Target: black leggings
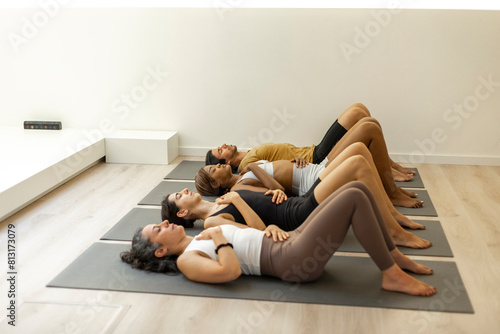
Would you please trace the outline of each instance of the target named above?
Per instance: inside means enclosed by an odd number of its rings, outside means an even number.
[[[273,242],[272,238],[264,237],[260,260],[261,274],[280,278],[285,281],[296,282],[304,282],[313,281],[320,277],[326,264],[343,242],[348,230],[351,225],[357,239],[370,256],[381,271],[388,269],[395,263],[389,252],[396,248],[385,226],[372,194],[363,183],[356,181],[345,185],[332,194],[317,207],[300,227],[290,233],[289,239],[284,242]]]
[[[327,156],[339,140],[344,136],[347,131],[340,123],[336,120],[329,129],[320,143],[316,145],[313,151],[313,163],[318,164],[322,162]]]

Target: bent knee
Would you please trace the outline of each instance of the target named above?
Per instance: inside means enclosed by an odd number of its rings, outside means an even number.
[[[382,130],[378,122],[375,122],[371,121],[367,118],[362,120],[362,123],[359,124],[359,127],[360,131],[378,134],[382,134]]]
[[[351,108],[355,107],[360,108],[364,110],[369,114],[368,109],[363,103],[356,103],[352,104],[349,108]]]
[[[355,155],[350,157],[344,162],[347,164],[351,171],[359,175],[366,172],[366,171],[370,170],[370,165],[367,159],[362,155]]]
[[[358,119],[358,121],[364,118],[371,118],[369,112],[366,111],[363,107],[355,105],[352,106],[348,108],[348,109],[350,116],[356,119]]]
[[[360,155],[366,158],[367,160],[371,155],[371,154],[369,150],[365,144],[361,142],[356,142],[351,144],[343,151],[350,153],[348,154],[353,155]]]
[[[378,120],[372,117],[368,116],[369,117],[365,117],[360,120],[360,123],[372,123],[376,124],[380,129],[381,127],[381,126]]]

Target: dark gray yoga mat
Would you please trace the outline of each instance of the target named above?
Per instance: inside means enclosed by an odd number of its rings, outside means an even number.
[[[166,179],[190,180],[194,180],[195,176],[199,170],[201,168],[205,166],[205,161],[192,161],[184,160],[178,164],[165,178]]]
[[[411,181],[403,181],[405,182],[399,181],[395,182],[397,186],[399,186],[405,188],[424,188],[424,185],[420,175],[417,169],[418,168],[409,168],[412,170],[416,171],[416,173]]]
[[[148,194],[137,204],[142,205],[151,205],[160,206],[162,201],[166,195],[177,192],[179,192],[186,188],[190,191],[197,192],[194,182],[188,181],[175,181],[167,180],[161,182]],[[214,201],[217,197],[207,196],[202,196],[202,199],[210,201]]]
[[[401,246],[397,246],[401,252],[406,255],[438,256],[439,257],[453,257],[453,253],[442,228],[440,221],[414,220],[415,222],[426,226],[426,230],[416,230],[406,229],[415,235],[431,242],[432,246],[426,249],[415,249]],[[347,252],[366,252],[357,240],[351,228],[350,228],[346,237],[338,251]]]
[[[131,241],[134,233],[139,228],[149,224],[157,224],[161,222],[160,209],[133,208],[130,212],[119,221],[100,239],[105,240]],[[403,254],[412,255],[424,255],[429,256],[452,257],[453,254],[439,221],[420,221],[416,220],[415,222],[422,224],[426,226],[426,230],[409,230],[417,236],[432,242],[433,246],[427,249],[415,249],[404,247],[398,247]],[[346,237],[339,250],[345,252],[366,252],[356,239],[351,228]],[[193,236],[199,234],[203,229],[203,224],[202,220],[196,220],[194,228],[186,228],[186,234]]]
[[[401,213],[408,216],[421,216],[438,217],[437,212],[432,202],[427,190],[411,190],[418,195],[417,200],[424,201],[424,206],[420,208],[410,208],[395,206],[396,209]]]
[[[275,278],[267,277],[243,276],[232,282],[221,284],[203,284],[190,281],[182,275],[170,276],[133,269],[119,259],[119,253],[129,248],[129,244],[116,244],[99,242],[94,244],[81,255],[46,286],[51,287],[74,288],[182,295],[208,297],[321,304],[404,309],[465,313],[474,313],[471,303],[455,263],[440,261],[418,261],[434,269],[434,275],[414,275],[421,280],[438,288],[438,293],[431,297],[417,297],[395,292],[381,290],[381,273],[370,258],[334,256],[328,263],[322,276],[316,281],[312,283],[297,284],[287,283]]]
[[[183,160],[163,179],[182,180],[194,180],[195,176],[199,170],[205,166],[205,161],[193,161]],[[417,172],[416,173],[411,181],[403,182],[396,182],[396,186],[397,185],[401,187],[412,188],[424,188],[424,185],[417,168],[409,168]]]

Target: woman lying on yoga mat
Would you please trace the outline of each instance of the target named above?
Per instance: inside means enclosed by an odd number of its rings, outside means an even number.
[[[413,295],[430,296],[436,293],[435,288],[408,275],[402,269],[408,270],[418,274],[433,274],[431,269],[415,262],[402,254],[395,246],[386,229],[373,197],[365,185],[359,182],[351,182],[338,190],[322,202],[298,229],[288,233],[273,225],[267,227],[265,231],[228,225],[224,225],[206,230],[194,238],[186,235],[183,227],[164,221],[158,225],[148,225],[138,230],[134,236],[130,251],[121,253],[122,260],[130,264],[135,268],[158,272],[176,273],[180,271],[191,280],[210,283],[220,283],[234,280],[242,274],[271,276],[292,282],[309,282],[320,278],[326,264],[342,243],[350,226],[352,226],[355,236],[382,272],[382,289],[401,292]]]
[[[303,166],[307,163],[326,163],[325,158],[331,159],[346,147],[355,142],[363,142],[368,146],[374,158],[377,162],[377,168],[382,171],[381,167],[390,172],[381,174],[381,178],[387,177],[397,181],[410,181],[413,177],[414,171],[403,167],[390,159],[380,124],[376,119],[372,118],[369,111],[363,104],[358,103],[351,106],[345,111],[339,117],[326,133],[320,144],[307,147],[299,147],[286,143],[279,144],[269,143],[258,146],[247,152],[239,152],[236,146],[223,144],[223,145],[207,152],[206,165],[225,163],[242,170],[250,163],[262,160],[274,161],[279,160],[295,160],[298,166]],[[387,189],[390,198],[395,189]],[[378,163],[379,156],[384,159]],[[332,152],[333,147],[337,150]]]
[[[220,196],[229,190],[246,189],[261,191],[264,186],[264,192],[270,189],[283,189],[288,195],[301,196],[306,193],[319,176],[322,179],[341,163],[351,156],[362,155],[368,162],[379,187],[391,211],[397,220],[406,219],[392,205],[415,208],[423,206],[423,202],[410,198],[414,193],[408,192],[396,186],[392,178],[380,178],[385,172],[390,174],[390,170],[381,171],[377,172],[376,165],[369,151],[364,144],[358,142],[350,145],[344,150],[337,153],[329,162],[327,167],[320,164],[309,164],[301,168],[287,160],[280,160],[272,162],[262,161],[257,162],[261,168],[257,168],[256,163],[249,164],[243,171],[244,175],[238,175],[232,174],[229,168],[219,165],[209,165],[200,169],[195,178],[196,188],[201,195],[208,196]],[[353,177],[358,177],[357,170],[352,170],[350,177],[346,182],[351,181]],[[384,189],[395,189],[390,200]]]
[[[402,228],[389,209],[390,203],[384,196],[367,159],[360,155],[348,157],[344,162],[335,161],[331,164],[340,164],[328,172],[324,171],[323,180],[318,179],[304,196],[296,197],[291,197],[281,203],[281,199],[284,194],[282,190],[271,190],[267,192],[247,190],[237,190],[224,195],[213,202],[202,200],[200,194],[189,192],[186,188],[182,191],[168,195],[162,202],[162,219],[184,226],[192,226],[195,219],[203,219],[205,228],[226,224],[242,223],[263,231],[267,225],[274,224],[287,231],[294,230],[304,222],[309,214],[329,195],[346,183],[357,180],[363,181],[374,195],[385,223],[396,245],[414,248],[427,248],[431,246],[430,242],[418,237]],[[415,223],[402,215],[398,219],[401,223],[416,228],[423,228],[423,226]],[[222,168],[218,168],[217,172],[231,174],[228,165],[226,171]],[[277,197],[278,205],[273,202]],[[254,219],[255,213],[260,219]],[[275,179],[270,179],[276,183]],[[276,187],[281,187],[278,183]]]

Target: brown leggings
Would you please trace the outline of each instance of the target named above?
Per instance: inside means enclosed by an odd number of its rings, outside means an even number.
[[[320,277],[326,264],[343,242],[348,230],[351,225],[357,239],[370,256],[381,271],[388,269],[395,263],[390,253],[395,246],[385,226],[372,194],[363,183],[356,181],[345,185],[333,193],[316,208],[302,225],[290,233],[289,239],[284,242],[273,242],[272,238],[264,237],[260,260],[261,274],[280,278],[285,281],[296,282],[304,282],[313,281]]]

